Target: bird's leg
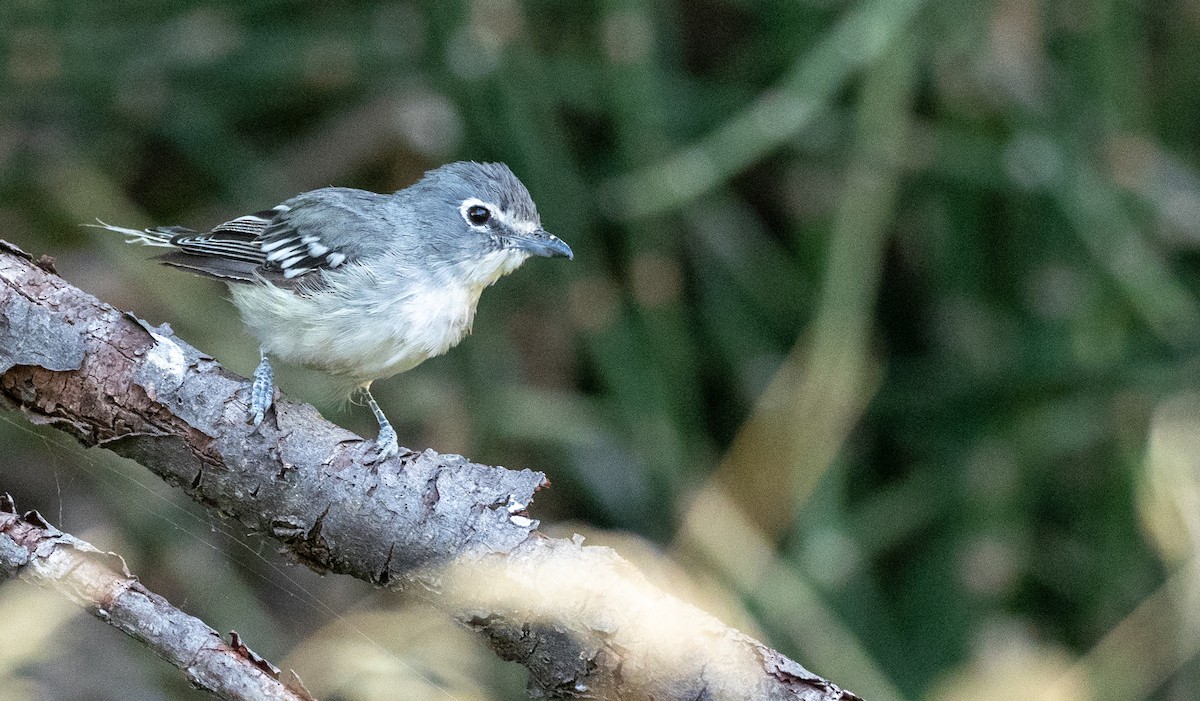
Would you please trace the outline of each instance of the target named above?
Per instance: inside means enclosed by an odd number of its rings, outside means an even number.
[[[362,390],[369,406],[379,424],[379,430],[376,441],[376,447],[372,462],[380,462],[399,453],[398,436],[371,393],[368,384]]]
[[[272,406],[274,390],[273,371],[266,354],[265,350],[260,348],[261,360],[254,373],[250,399],[250,423],[257,427],[264,420],[267,410]]]

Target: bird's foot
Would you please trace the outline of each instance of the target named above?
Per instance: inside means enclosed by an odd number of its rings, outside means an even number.
[[[375,441],[374,448],[367,453],[367,462],[372,464],[382,462],[399,454],[400,450],[397,433],[389,424],[382,425]]]
[[[375,443],[374,449],[368,452],[367,457],[368,464],[378,463],[400,454],[397,434],[372,395],[368,384],[362,387],[362,391],[367,400],[368,405],[379,424],[379,430]],[[406,451],[406,454],[411,454],[411,451]]]
[[[250,405],[249,420],[251,424],[257,427],[261,424],[273,402],[274,387],[273,370],[265,354],[255,371],[250,396]]]

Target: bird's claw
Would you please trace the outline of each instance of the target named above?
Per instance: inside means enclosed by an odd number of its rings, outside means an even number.
[[[394,429],[389,425],[381,428],[375,442],[374,448],[368,453],[368,463],[377,463],[382,462],[392,457],[397,456],[400,452],[398,441],[398,437]]]

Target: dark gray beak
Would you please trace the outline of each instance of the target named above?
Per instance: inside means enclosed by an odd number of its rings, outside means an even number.
[[[562,240],[544,230],[540,229],[530,234],[511,234],[507,237],[507,247],[526,251],[533,255],[545,257],[565,257],[573,260],[573,253],[570,247]]]

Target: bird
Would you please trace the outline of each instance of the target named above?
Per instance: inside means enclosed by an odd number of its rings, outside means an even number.
[[[171,249],[157,257],[163,264],[224,282],[245,326],[259,340],[260,358],[249,394],[248,421],[257,428],[271,409],[275,392],[271,358],[327,372],[349,394],[360,390],[380,427],[370,461],[381,461],[399,453],[398,435],[371,393],[371,383],[406,371],[454,347],[470,332],[481,292],[533,256],[574,258],[570,246],[544,229],[530,193],[509,167],[503,164],[459,161],[431,169],[415,184],[387,195],[339,186],[306,191],[264,211],[233,218],[204,232],[172,225],[138,230],[98,222],[92,226],[125,235],[127,243]]]

